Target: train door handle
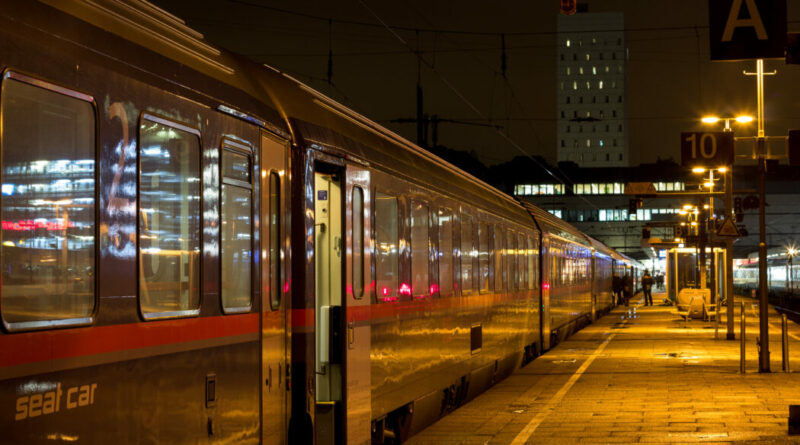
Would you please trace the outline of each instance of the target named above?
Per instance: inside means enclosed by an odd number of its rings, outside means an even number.
[[[348,349],[353,349],[354,347],[355,338],[354,327],[354,321],[349,321],[347,327]]]
[[[265,380],[265,386],[271,390],[272,376],[272,370],[271,366],[268,366],[268,372],[267,377]]]

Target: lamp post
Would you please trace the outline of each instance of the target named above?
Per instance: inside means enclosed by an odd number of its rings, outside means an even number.
[[[726,338],[729,340],[735,340],[734,321],[733,275],[733,239],[727,237],[725,243],[726,250],[725,281],[725,293],[727,302],[726,307]],[[733,165],[732,165],[722,172],[724,176],[725,190],[725,218],[733,218]],[[728,132],[732,131],[729,121],[733,120],[740,124],[746,124],[753,121],[753,117],[746,115],[740,115],[742,116],[721,118],[712,116],[708,116],[701,119],[704,124],[714,124],[723,119],[725,126],[724,131]]]

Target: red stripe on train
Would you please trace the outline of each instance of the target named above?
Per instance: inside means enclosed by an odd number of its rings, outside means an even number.
[[[226,337],[259,332],[259,313],[167,320],[106,326],[94,326],[0,335],[0,367],[130,350],[134,349]],[[528,299],[508,294],[487,294],[455,298],[442,298],[351,306],[348,311],[348,322],[360,322],[418,312],[433,311],[460,306],[488,306],[502,302]],[[313,308],[291,310],[290,320],[293,328],[308,327],[313,328],[315,324],[315,312]],[[264,312],[264,329],[279,329],[282,323],[280,311]]]
[[[252,333],[259,332],[259,313],[181,319],[103,326],[41,331],[4,335],[0,335],[0,367],[128,350]]]

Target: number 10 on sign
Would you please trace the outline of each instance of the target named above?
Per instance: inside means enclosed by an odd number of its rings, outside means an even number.
[[[734,158],[734,143],[733,132],[685,132],[681,134],[681,165],[687,167],[694,167],[701,166],[711,168],[715,168],[732,165]]]

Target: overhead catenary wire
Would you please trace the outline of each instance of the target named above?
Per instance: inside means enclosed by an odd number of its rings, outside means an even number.
[[[537,31],[515,31],[509,32],[477,31],[437,28],[424,28],[404,26],[391,26],[379,19],[380,24],[348,19],[333,19],[329,17],[266,5],[246,0],[227,0],[228,2],[253,7],[324,22],[332,20],[336,23],[368,27],[385,27],[402,31],[462,35],[489,36],[499,37],[504,34],[508,36],[520,36],[557,35],[558,31],[543,30]],[[586,32],[641,32],[683,30],[708,29],[708,25],[682,25],[680,26],[667,26],[627,28],[587,30]],[[788,21],[789,25],[799,23],[800,21]]]
[[[433,72],[437,75],[442,82],[469,108],[482,119],[486,119],[485,115],[470,101],[444,76],[431,65],[425,61],[420,54],[410,47],[408,43],[388,26],[363,0],[359,0],[359,3],[382,24],[411,52]],[[565,186],[565,190],[569,186],[564,180],[556,175],[548,166],[544,164],[529,153],[518,143],[505,132],[495,128],[494,131],[511,146],[538,165],[539,167],[557,182]],[[579,198],[591,207],[600,210],[597,206],[586,198],[579,195]],[[605,224],[610,226],[610,222],[606,221]]]

